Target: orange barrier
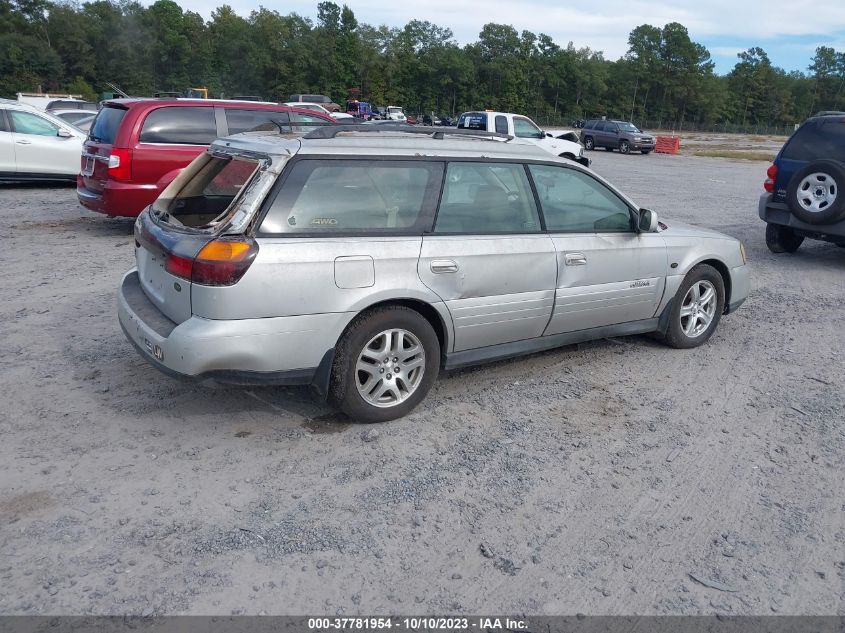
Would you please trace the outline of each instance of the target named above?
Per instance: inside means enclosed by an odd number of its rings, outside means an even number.
[[[680,149],[681,140],[680,137],[672,136],[656,136],[655,153],[677,154]]]

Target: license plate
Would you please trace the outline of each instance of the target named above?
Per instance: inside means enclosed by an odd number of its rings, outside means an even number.
[[[84,177],[88,177],[92,176],[94,172],[95,160],[90,157],[85,157],[85,164],[82,170],[82,174]]]

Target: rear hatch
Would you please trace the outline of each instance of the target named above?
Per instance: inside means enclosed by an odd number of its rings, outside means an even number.
[[[259,160],[237,156],[219,156],[206,151],[183,171],[152,205],[139,216],[135,226],[135,253],[140,282],[144,293],[160,311],[177,324],[192,317],[191,296],[193,283],[213,287],[234,285],[250,266],[258,250],[257,243],[244,235],[242,230],[230,235],[226,230],[232,227],[231,218],[244,194],[259,172]]]
[[[92,192],[102,193],[109,177],[109,168],[115,169],[120,167],[118,154],[112,159],[113,147],[119,129],[127,110],[124,106],[118,104],[106,103],[97,114],[90,128],[88,137],[83,146],[81,161],[81,174],[85,188]]]

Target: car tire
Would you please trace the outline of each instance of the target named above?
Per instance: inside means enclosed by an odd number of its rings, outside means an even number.
[[[765,237],[766,244],[770,251],[774,253],[792,253],[796,252],[803,242],[805,237],[797,235],[793,229],[789,227],[777,224],[767,223]]]
[[[592,151],[594,148],[594,141],[592,137],[587,136],[584,140],[584,146],[586,150]]]
[[[724,280],[716,269],[706,264],[700,264],[689,271],[677,292],[670,309],[669,324],[663,340],[670,346],[681,349],[697,347],[705,342],[711,337],[717,326],[724,310],[725,298]],[[712,291],[713,296],[706,300],[706,291]]]
[[[818,160],[807,165],[794,174],[787,187],[787,202],[791,212],[798,219],[809,224],[817,225],[835,223],[845,218],[845,164],[831,160]]]
[[[628,154],[630,150],[630,145],[628,141],[624,140],[621,140],[619,146],[619,152],[622,154]]]
[[[643,155],[647,155],[647,154],[651,153],[652,150],[641,150],[641,152]]]
[[[424,399],[437,377],[440,365],[440,342],[431,324],[418,312],[402,306],[388,306],[363,313],[354,319],[338,343],[331,376],[330,401],[353,420],[366,423],[384,422],[405,416]],[[403,359],[402,353],[411,355]]]

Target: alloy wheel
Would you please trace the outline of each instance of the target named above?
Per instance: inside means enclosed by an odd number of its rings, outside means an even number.
[[[426,368],[426,361],[424,349],[418,338],[406,329],[389,329],[381,332],[372,338],[364,347],[358,357],[355,368],[355,383],[360,395],[368,404],[382,408],[392,407],[404,401],[414,393],[421,382]]]
[[[688,290],[683,300],[680,310],[681,329],[688,338],[696,338],[706,331],[715,317],[718,300],[716,289],[713,283],[708,280],[704,279],[695,282]]]

